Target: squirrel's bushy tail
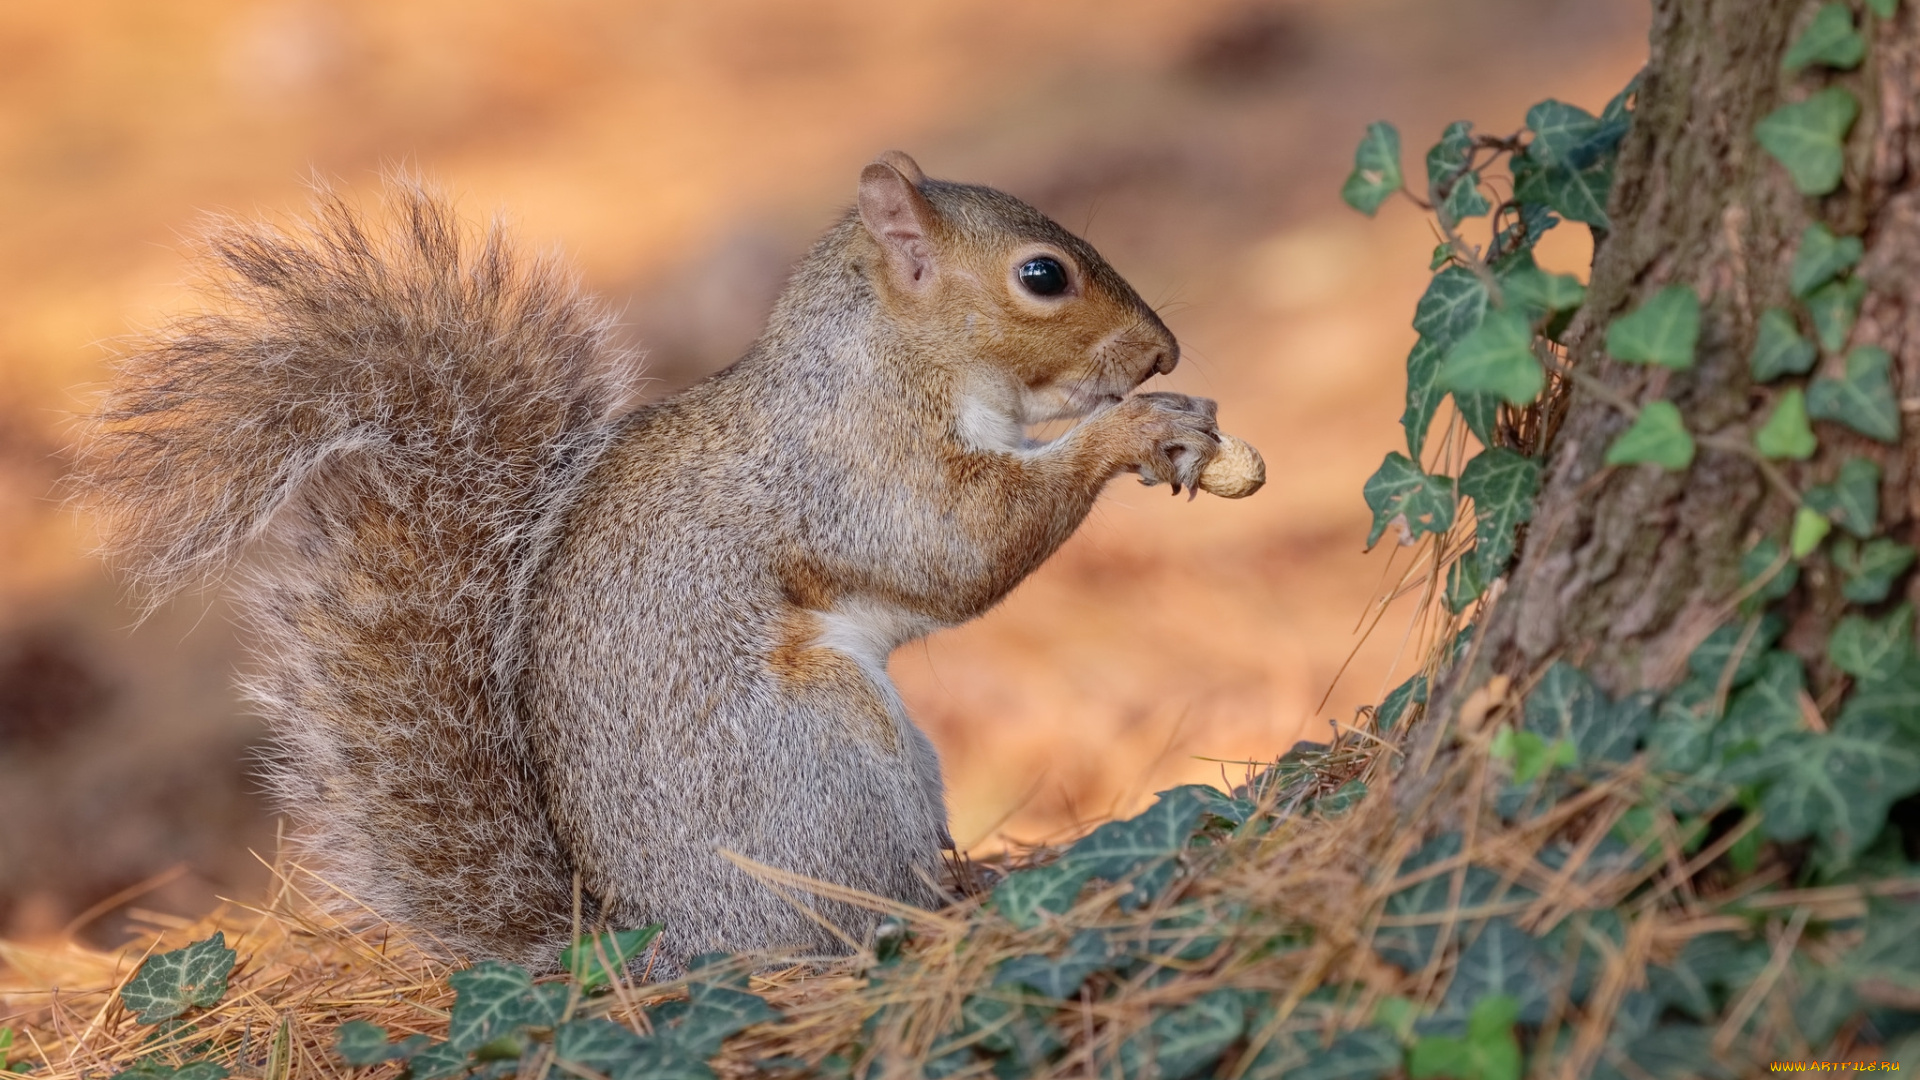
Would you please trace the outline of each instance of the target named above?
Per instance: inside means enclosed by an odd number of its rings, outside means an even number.
[[[106,518],[109,549],[157,601],[183,587],[213,580],[250,550],[243,601],[259,660],[245,687],[266,713],[277,743],[269,780],[335,883],[382,915],[426,931],[455,953],[552,966],[572,927],[573,874],[549,824],[512,699],[525,597],[582,477],[604,449],[630,393],[632,361],[609,344],[609,319],[550,263],[516,261],[497,226],[477,241],[465,236],[449,208],[417,188],[396,185],[389,199],[393,228],[372,229],[336,195],[321,194],[317,218],[299,234],[233,223],[213,235],[211,309],[161,329],[123,359],[83,449],[77,484]]]

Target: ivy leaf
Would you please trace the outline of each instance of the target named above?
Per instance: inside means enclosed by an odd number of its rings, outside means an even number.
[[[1178,869],[1174,858],[1185,850],[1207,807],[1190,792],[1175,788],[1162,796],[1153,806],[1133,819],[1105,823],[1069,848],[1066,858],[1086,868],[1092,875],[1115,883],[1131,877],[1133,889],[1120,900],[1123,909],[1138,909],[1164,891]]]
[[[1841,423],[1866,436],[1888,444],[1898,443],[1900,431],[1899,407],[1894,395],[1890,378],[1891,358],[1884,350],[1873,346],[1859,346],[1847,356],[1844,376],[1840,378],[1817,377],[1808,388],[1807,398],[1808,412],[1813,418]]]
[[[1864,245],[1859,237],[1837,237],[1823,224],[1817,222],[1808,226],[1804,232],[1790,271],[1790,293],[1797,298],[1802,298],[1856,265],[1864,255]],[[1835,4],[1828,7],[1840,7],[1844,11],[1844,5]]]
[[[1030,954],[1011,958],[999,964],[993,985],[1023,985],[1054,999],[1066,999],[1075,995],[1087,978],[1097,971],[1107,968],[1113,962],[1105,935],[1100,930],[1083,930],[1073,936],[1062,956],[1056,960],[1044,954]]]
[[[1790,547],[1794,558],[1802,559],[1813,552],[1830,531],[1832,523],[1816,510],[1803,506],[1797,509],[1792,525]]]
[[[149,957],[120,991],[121,1002],[144,1024],[155,1024],[178,1017],[195,1007],[208,1008],[218,1003],[227,990],[228,980],[238,954],[225,946],[224,932],[216,932],[211,937],[177,950]]]
[[[1370,217],[1374,215],[1381,204],[1404,184],[1400,156],[1401,150],[1399,133],[1393,125],[1385,122],[1375,122],[1369,125],[1356,151],[1354,168],[1342,188],[1341,197],[1351,206]]]
[[[1656,464],[1670,471],[1684,470],[1691,464],[1695,451],[1694,441],[1682,423],[1677,407],[1668,401],[1658,400],[1645,405],[1636,419],[1607,449],[1604,460],[1607,465]]]
[[[1121,1044],[1118,1055],[1121,1075],[1131,1078],[1155,1077],[1161,1080],[1188,1080],[1212,1066],[1244,1033],[1247,1008],[1239,991],[1223,989],[1209,992],[1192,1003],[1156,1016],[1147,1027]]]
[[[1784,392],[1767,420],[1755,433],[1753,439],[1756,448],[1765,458],[1776,459],[1804,460],[1811,457],[1818,443],[1809,423],[1803,391],[1796,387],[1791,387]]]
[[[1851,93],[1838,87],[1827,87],[1801,102],[1780,107],[1756,124],[1755,135],[1760,144],[1787,169],[1797,189],[1802,195],[1819,196],[1832,192],[1839,185],[1844,165],[1842,143],[1859,113],[1859,103]]]
[[[627,964],[641,953],[663,929],[664,923],[655,923],[638,929],[607,932],[579,940],[565,948],[560,955],[560,964],[572,977],[582,991],[589,991],[610,983],[625,969]]]
[[[1426,703],[1428,690],[1426,676],[1415,675],[1390,692],[1375,713],[1376,724],[1382,732],[1389,731],[1402,720],[1413,705]]]
[[[1456,408],[1474,436],[1484,446],[1496,445],[1495,432],[1501,399],[1497,394],[1486,392],[1469,393],[1460,392],[1453,394]]]
[[[623,1026],[600,1017],[568,1021],[555,1028],[553,1043],[555,1058],[609,1077],[615,1076],[642,1053],[645,1039]]]
[[[1385,921],[1371,943],[1382,959],[1405,970],[1416,971],[1425,965],[1439,941],[1441,926],[1429,917],[1449,909],[1453,874],[1444,872],[1398,889],[1388,897],[1384,909]],[[1397,873],[1400,878],[1410,877],[1428,867],[1453,859],[1460,853],[1462,837],[1458,832],[1446,832],[1428,841],[1403,861]],[[1465,870],[1459,903],[1461,907],[1477,907],[1488,903],[1501,889],[1500,877],[1482,867],[1470,866]],[[1413,925],[1394,925],[1404,921]]]
[[[1470,549],[1449,565],[1444,600],[1449,612],[1456,615],[1468,608],[1484,594],[1487,584],[1476,552]]]
[[[466,1074],[474,1063],[471,1053],[467,1050],[457,1048],[445,1041],[430,1043],[408,1058],[407,1071],[414,1080],[440,1080]]]
[[[1573,274],[1551,274],[1539,268],[1531,258],[1523,256],[1515,262],[1514,266],[1499,276],[1505,298],[1524,307],[1546,312],[1571,311],[1585,303],[1586,289]]]
[[[1441,138],[1427,153],[1426,162],[1430,200],[1438,203],[1443,197],[1443,189],[1466,170],[1472,146],[1472,122],[1463,120],[1450,123],[1445,129]]]
[[[1596,118],[1579,107],[1550,99],[1533,106],[1527,113],[1526,124],[1536,134],[1527,152],[1546,167],[1579,170],[1588,168],[1613,151],[1628,130],[1629,118],[1624,111],[1610,112],[1606,118]]]
[[[1046,1020],[1052,1013],[1039,1007],[987,994],[977,993],[962,1001],[961,1012],[965,1034],[972,1037],[979,1048],[993,1054],[1010,1057],[1009,1064],[1033,1072],[1046,1063],[1064,1045]]]
[[[1857,683],[1847,700],[1844,710],[1857,716],[1885,719],[1904,731],[1909,738],[1920,742],[1920,660],[1910,660],[1901,665],[1891,677]]]
[[[1862,852],[1881,829],[1891,804],[1920,787],[1920,753],[1892,719],[1845,708],[1829,733],[1797,733],[1775,739],[1756,757],[1742,759],[1729,765],[1729,779],[1737,783],[1760,783],[1761,830],[1770,839],[1791,843],[1815,835],[1827,850],[1845,859]]]
[[[1433,338],[1423,336],[1415,344],[1407,359],[1406,405],[1400,420],[1407,437],[1409,456],[1416,461],[1421,458],[1425,441],[1434,415],[1445,392],[1439,385],[1438,378],[1444,353]]]
[[[1837,352],[1844,346],[1852,331],[1866,291],[1865,282],[1858,278],[1847,278],[1830,282],[1814,290],[1805,300],[1817,338],[1828,352]]]
[[[1546,232],[1555,227],[1560,221],[1547,206],[1537,203],[1518,203],[1516,217],[1496,235],[1489,251],[1489,258],[1497,261],[1531,249]]]
[[[1713,739],[1715,750],[1723,760],[1730,760],[1759,751],[1777,738],[1805,730],[1799,701],[1805,688],[1803,668],[1798,658],[1789,653],[1775,651],[1763,653],[1758,676],[1734,695]]]
[[[1063,859],[1047,866],[1011,873],[997,885],[992,895],[993,906],[1018,928],[1030,929],[1041,924],[1043,913],[1064,914],[1077,898],[1091,871],[1075,861]]]
[[[1769,604],[1785,597],[1799,581],[1799,566],[1790,559],[1785,548],[1776,539],[1764,538],[1743,556],[1741,564],[1742,592],[1752,591],[1743,605],[1743,613],[1752,616]]]
[[[1477,172],[1466,172],[1454,182],[1447,196],[1435,209],[1443,224],[1450,228],[1463,220],[1483,215],[1491,211],[1491,205],[1479,189],[1479,176]]]
[[[1577,221],[1602,229],[1609,229],[1611,225],[1606,206],[1613,181],[1613,162],[1610,155],[1603,155],[1593,164],[1584,168],[1548,165],[1529,151],[1513,156],[1514,199],[1525,205],[1542,206],[1558,213],[1569,220]]]
[[[703,1061],[717,1054],[726,1039],[747,1028],[781,1019],[781,1014],[760,997],[747,991],[711,982],[695,982],[690,986],[687,1007],[669,1031],[669,1038],[690,1056]]]
[[[1891,19],[1896,12],[1899,0],[1867,0],[1867,6],[1875,15],[1883,19]]]
[[[425,1035],[412,1035],[398,1041],[391,1041],[385,1028],[360,1020],[353,1020],[342,1024],[336,1031],[335,1051],[348,1065],[369,1066],[395,1060],[405,1060],[424,1050],[431,1042]]]
[[[1855,69],[1865,57],[1866,41],[1855,28],[1853,15],[1846,3],[1830,2],[1822,6],[1806,29],[1791,45],[1783,61],[1783,69],[1790,74],[1815,64],[1842,71]]]
[[[1874,681],[1891,678],[1913,655],[1913,611],[1910,605],[1902,604],[1883,618],[1876,621],[1860,615],[1847,615],[1835,626],[1828,643],[1828,658],[1840,669],[1863,680]]]
[[[1409,539],[1415,539],[1427,533],[1443,533],[1452,527],[1456,502],[1451,478],[1426,474],[1411,460],[1397,453],[1388,453],[1380,469],[1366,482],[1362,493],[1375,518],[1367,542],[1371,548],[1390,524],[1399,521],[1404,522]]]
[[[1487,307],[1488,298],[1484,285],[1472,271],[1460,266],[1450,266],[1435,275],[1417,304],[1412,326],[1421,336],[1433,339],[1435,345],[1444,351],[1479,325]]]
[[[1738,688],[1758,677],[1764,668],[1764,658],[1784,630],[1784,622],[1776,615],[1770,613],[1754,621],[1729,623],[1717,628],[1688,656],[1688,670],[1711,685],[1727,679],[1731,687]]]
[[[1283,1032],[1275,1036],[1240,1074],[1242,1080],[1377,1080],[1398,1072],[1402,1065],[1403,1049],[1393,1032],[1372,1026],[1342,1035],[1325,1049],[1320,1048],[1318,1036]],[[1248,1030],[1257,1031],[1265,1026],[1256,1021]]]
[[[467,1053],[504,1036],[513,1036],[526,1027],[551,1027],[561,1021],[568,990],[561,984],[535,986],[525,969],[496,961],[484,961],[448,976],[448,983],[457,993],[449,1024],[448,1043],[455,1050]]]
[[[1804,504],[1819,512],[1832,522],[1861,539],[1868,539],[1878,526],[1880,467],[1870,459],[1854,457],[1843,463],[1835,480],[1829,484],[1818,485],[1809,489],[1804,496]]]
[[[1524,315],[1510,308],[1487,313],[1478,327],[1454,344],[1443,362],[1439,377],[1439,384],[1447,390],[1469,392],[1482,391],[1496,393],[1510,404],[1523,405],[1532,401],[1544,387],[1544,371],[1532,351],[1533,331]]]
[[[1770,308],[1763,312],[1759,320],[1757,341],[1750,360],[1750,369],[1755,382],[1768,382],[1784,374],[1806,374],[1813,366],[1818,354],[1815,346],[1800,335],[1792,315],[1782,309]]]
[[[1829,554],[1835,566],[1844,576],[1842,595],[1848,602],[1859,604],[1875,604],[1884,601],[1890,595],[1894,582],[1914,563],[1915,553],[1913,549],[1883,536],[1860,544],[1849,537],[1840,537],[1832,547]]]
[[[1719,932],[1700,935],[1690,939],[1670,966],[1648,968],[1649,989],[1660,1004],[1675,1007],[1700,1020],[1712,1019],[1724,1005],[1730,989],[1741,987],[1758,970],[1750,970],[1752,950],[1730,933]]]
[[[1700,303],[1690,286],[1672,285],[1664,288],[1634,311],[1616,319],[1609,325],[1606,337],[1607,352],[1618,360],[1657,364],[1677,370],[1687,370],[1693,366],[1700,322]]]
[[[1433,1019],[1435,1026],[1469,1026],[1475,1004],[1490,996],[1503,995],[1512,999],[1515,1017],[1521,1022],[1538,1023],[1547,1015],[1549,990],[1557,983],[1557,967],[1544,954],[1535,940],[1505,917],[1490,919],[1476,939],[1461,953],[1449,988]]]
[[[1473,499],[1476,518],[1476,550],[1483,579],[1491,580],[1503,572],[1513,553],[1517,527],[1531,519],[1539,482],[1539,464],[1533,459],[1505,448],[1493,448],[1482,452],[1467,463],[1459,479],[1460,492]]]

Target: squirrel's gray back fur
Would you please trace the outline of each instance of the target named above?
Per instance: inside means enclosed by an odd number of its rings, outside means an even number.
[[[610,320],[553,265],[516,257],[497,226],[475,245],[445,205],[416,188],[395,187],[389,208],[399,227],[374,234],[340,198],[325,193],[305,235],[229,223],[211,237],[214,308],[165,327],[122,361],[86,445],[79,481],[109,519],[108,542],[154,601],[215,577],[258,541],[263,550],[248,562],[242,606],[258,660],[243,689],[263,710],[276,744],[269,763],[270,788],[331,881],[378,914],[425,930],[455,955],[506,957],[545,969],[568,939],[575,896],[571,864],[546,818],[523,729],[513,715],[512,680],[525,661],[520,622],[528,589],[582,479],[610,443],[613,419],[630,396],[632,361],[608,343]]]

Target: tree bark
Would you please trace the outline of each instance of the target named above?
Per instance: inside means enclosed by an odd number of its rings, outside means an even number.
[[[1571,365],[1634,401],[1673,400],[1695,434],[1749,439],[1791,380],[1756,386],[1747,370],[1758,318],[1767,307],[1793,308],[1787,276],[1803,230],[1814,220],[1864,239],[1866,298],[1848,346],[1877,345],[1893,356],[1895,394],[1920,392],[1920,4],[1905,0],[1892,21],[1859,16],[1870,50],[1856,71],[1783,73],[1782,56],[1819,5],[1813,0],[1655,0],[1650,53],[1631,130],[1621,149],[1609,207],[1615,230],[1598,244],[1587,300],[1568,336]],[[1495,672],[1521,678],[1558,656],[1578,664],[1609,693],[1666,688],[1681,678],[1689,651],[1720,622],[1740,584],[1740,559],[1762,535],[1784,540],[1793,506],[1748,457],[1702,446],[1689,470],[1668,473],[1655,466],[1605,467],[1602,455],[1629,418],[1576,385],[1545,450],[1543,490],[1519,560],[1487,618],[1467,686]],[[1773,110],[1830,84],[1852,90],[1862,107],[1847,142],[1845,180],[1829,197],[1809,198],[1796,192],[1787,171],[1755,141],[1754,125]],[[1797,490],[1830,480],[1847,457],[1866,456],[1882,465],[1881,516],[1888,535],[1911,545],[1920,504],[1915,420],[1903,413],[1900,446],[1878,444],[1834,423],[1815,422],[1820,447],[1810,461],[1778,463]],[[1696,367],[1687,373],[1613,361],[1604,352],[1606,324],[1671,283],[1693,286],[1703,307]],[[1837,575],[1817,555],[1805,563],[1785,642],[1807,660],[1816,695],[1836,677],[1823,657],[1825,639],[1842,606]],[[1838,372],[1843,351],[1822,356],[1813,374]],[[1920,599],[1920,578],[1904,590]]]

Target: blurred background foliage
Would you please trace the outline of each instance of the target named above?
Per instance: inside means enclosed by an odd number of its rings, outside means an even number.
[[[84,410],[116,341],[192,303],[187,252],[207,213],[293,217],[316,176],[369,196],[385,171],[416,170],[455,195],[472,219],[505,214],[528,247],[558,251],[620,308],[662,394],[726,363],[753,339],[790,263],[850,199],[858,168],[882,148],[905,148],[932,174],[1009,189],[1089,237],[1165,315],[1187,351],[1169,387],[1219,398],[1223,424],[1264,449],[1274,481],[1249,503],[1180,502],[1120,483],[1078,536],[997,612],[895,656],[902,692],[945,756],[957,839],[981,852],[1138,808],[1159,787],[1230,778],[1380,697],[1415,663],[1403,596],[1362,640],[1401,569],[1388,542],[1366,555],[1361,483],[1398,439],[1408,314],[1428,277],[1404,253],[1429,242],[1424,216],[1398,205],[1372,227],[1337,205],[1355,130],[1384,115],[1418,142],[1461,115],[1516,129],[1526,104],[1549,96],[1597,107],[1644,61],[1646,6],[1639,0],[1076,0],[1012,6],[987,0],[419,1],[335,0],[21,0],[0,6],[0,935],[53,934],[80,917],[93,938],[115,939],[129,907],[188,914],[260,886],[277,827],[249,774],[260,731],[230,686],[245,649],[218,597],[172,604],[138,628],[107,571],[87,556],[88,527],[52,502],[74,411]],[[1583,269],[1588,252],[1567,228],[1541,256],[1550,269]]]

